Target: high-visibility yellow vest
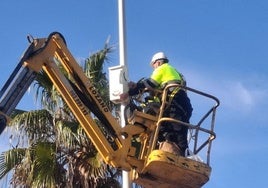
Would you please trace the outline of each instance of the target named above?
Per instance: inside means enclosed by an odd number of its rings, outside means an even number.
[[[179,81],[182,85],[185,82],[182,74],[180,73],[173,67],[169,64],[167,63],[165,63],[155,69],[152,74],[150,78],[151,79],[155,82],[156,82],[159,88],[163,88],[168,82],[175,81]]]

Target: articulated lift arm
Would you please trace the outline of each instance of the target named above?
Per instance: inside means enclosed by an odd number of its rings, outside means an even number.
[[[127,160],[128,153],[131,149],[131,141],[132,135],[141,133],[145,129],[135,126],[129,126],[124,129],[123,130],[112,114],[109,109],[102,99],[96,89],[85,75],[82,69],[77,63],[67,48],[63,36],[59,33],[51,33],[48,38],[34,39],[24,54],[20,62],[1,91],[1,99],[0,103],[1,117],[0,121],[1,131],[6,127],[7,118],[14,109],[29,86],[35,78],[36,74],[41,71],[45,71],[72,111],[75,116],[102,156],[105,161],[112,166],[126,170],[131,170],[131,166]],[[106,129],[105,133],[95,121],[92,114],[95,115]],[[61,71],[63,67],[65,71]]]
[[[35,72],[28,67],[24,65],[24,58],[29,54],[27,54],[33,47],[33,45],[31,45],[28,50],[29,51],[26,51],[23,57],[16,67],[3,87],[0,92],[0,135],[8,122],[9,117],[31,84],[35,78],[36,76],[36,72]]]
[[[114,167],[129,171],[132,171],[132,180],[137,183],[146,187],[172,187],[199,188],[209,180],[210,173],[211,169],[208,162],[204,163],[193,160],[157,149],[156,145],[159,128],[163,121],[174,121],[197,131],[196,138],[200,131],[207,133],[209,137],[207,141],[200,147],[200,151],[206,145],[210,147],[212,141],[215,137],[214,129],[214,116],[219,102],[215,97],[206,96],[215,100],[217,104],[208,113],[204,118],[212,114],[212,130],[207,130],[200,127],[203,120],[197,125],[186,124],[182,122],[157,116],[150,115],[140,111],[134,111],[133,115],[127,125],[122,128],[112,114],[110,110],[101,97],[94,86],[86,76],[83,71],[67,48],[64,38],[60,33],[54,32],[46,38],[29,39],[30,44],[14,71],[0,92],[0,135],[8,123],[9,117],[24,94],[39,72],[44,71],[49,77],[53,84],[57,89],[80,124],[103,158],[106,163]],[[101,126],[94,120],[96,117],[101,124]],[[199,149],[195,147],[194,152],[198,153]],[[164,102],[159,110],[164,109]],[[165,98],[165,91],[163,96]]]

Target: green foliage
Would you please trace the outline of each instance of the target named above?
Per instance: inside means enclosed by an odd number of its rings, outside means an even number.
[[[14,148],[5,152],[1,153],[0,158],[0,178],[2,178],[11,170],[22,161],[23,157],[25,154],[26,149],[22,148]]]
[[[103,67],[105,62],[109,62],[109,59],[107,58],[107,54],[112,52],[113,51],[113,47],[109,47],[107,43],[106,43],[103,49],[91,55],[90,57],[85,60],[84,69],[85,74],[90,80],[97,89],[99,93],[102,97],[108,106],[110,106],[110,108],[114,108],[113,103],[110,102],[109,97],[109,89],[108,91],[109,86],[109,82],[106,76],[106,74],[103,70]]]
[[[15,139],[18,144],[13,148],[8,151],[2,153],[0,157],[0,179],[6,176],[6,174],[12,170],[14,171],[11,181],[12,186],[17,187],[98,187],[114,187],[114,185],[119,185],[117,178],[120,174],[120,172],[106,165],[92,143],[87,136],[64,101],[56,90],[49,78],[44,72],[40,72],[34,84],[36,91],[36,100],[40,99],[42,105],[42,109],[28,112],[22,111],[16,111],[13,115],[14,117],[10,125],[13,129],[12,134],[10,138]],[[103,70],[104,63],[108,60],[107,56],[113,49],[106,43],[104,49],[93,54],[85,61],[84,68],[85,73],[111,108],[113,107],[109,100],[108,81]]]

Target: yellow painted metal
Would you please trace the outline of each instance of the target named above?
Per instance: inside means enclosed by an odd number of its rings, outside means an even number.
[[[24,65],[37,72],[41,71],[45,71],[85,131],[88,136],[102,156],[105,162],[117,168],[129,171],[133,170],[133,181],[147,188],[153,187],[172,188],[199,188],[209,180],[211,169],[208,164],[196,161],[180,156],[160,150],[156,150],[156,147],[160,118],[134,110],[133,116],[128,120],[129,124],[122,128],[112,114],[93,85],[85,75],[81,67],[76,62],[74,58],[67,48],[64,40],[59,33],[55,33],[46,39],[35,39],[24,57]],[[112,146],[104,132],[100,128],[92,116],[89,106],[84,103],[89,103],[94,106],[106,122],[113,133],[113,140],[116,146]],[[66,72],[61,72],[63,67]],[[188,125],[194,129],[195,126]]]
[[[175,155],[170,153],[159,150],[154,150],[149,156],[148,160],[142,172],[138,174],[136,173],[134,177],[134,182],[143,186],[146,188],[156,187],[161,188],[199,188],[206,183],[209,179],[211,171],[210,167],[204,163],[196,161],[180,156]]]
[[[38,72],[42,69],[46,72],[50,79],[72,111],[83,128],[102,156],[105,162],[115,167],[124,169],[125,170],[131,170],[131,165],[126,160],[128,151],[131,144],[131,136],[124,139],[121,136],[121,131],[120,126],[112,115],[108,108],[97,94],[95,89],[83,72],[82,68],[77,64],[74,58],[66,47],[61,36],[56,34],[45,40],[35,40],[35,45],[32,49],[31,55],[25,58],[25,65]],[[89,95],[91,100],[101,112],[102,115],[107,119],[116,135],[113,141],[117,144],[117,148],[113,148],[104,134],[94,120],[91,113],[86,105],[80,98],[77,92],[70,83],[70,79],[80,91],[78,91],[85,95]],[[60,64],[68,74],[67,77],[60,69]]]

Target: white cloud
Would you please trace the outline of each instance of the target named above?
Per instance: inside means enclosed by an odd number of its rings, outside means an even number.
[[[243,112],[250,113],[254,111],[258,108],[264,108],[267,100],[268,95],[266,91],[267,90],[265,85],[262,87],[257,87],[253,85],[247,84],[243,84],[245,83],[249,83],[244,80],[240,80],[242,81],[228,81],[228,83],[224,84],[223,83],[222,96],[223,104],[224,104],[229,108],[233,109],[234,110],[238,110],[239,112]]]
[[[228,106],[236,108],[239,107],[240,111],[242,107],[242,109],[250,110],[253,106],[254,107],[256,101],[252,92],[250,89],[245,87],[241,82],[237,81],[238,82],[231,82],[230,84],[226,85],[225,86],[225,90],[223,98],[224,101]]]
[[[193,69],[189,70],[184,70],[188,82],[188,86],[204,91],[215,96],[219,99],[221,103],[220,107],[225,109],[243,113],[247,114],[265,107],[268,103],[266,99],[268,98],[268,88],[266,84],[268,80],[268,76],[254,76],[248,75],[247,77],[243,76],[235,75],[227,75],[220,72],[216,72],[200,70],[196,71]]]

